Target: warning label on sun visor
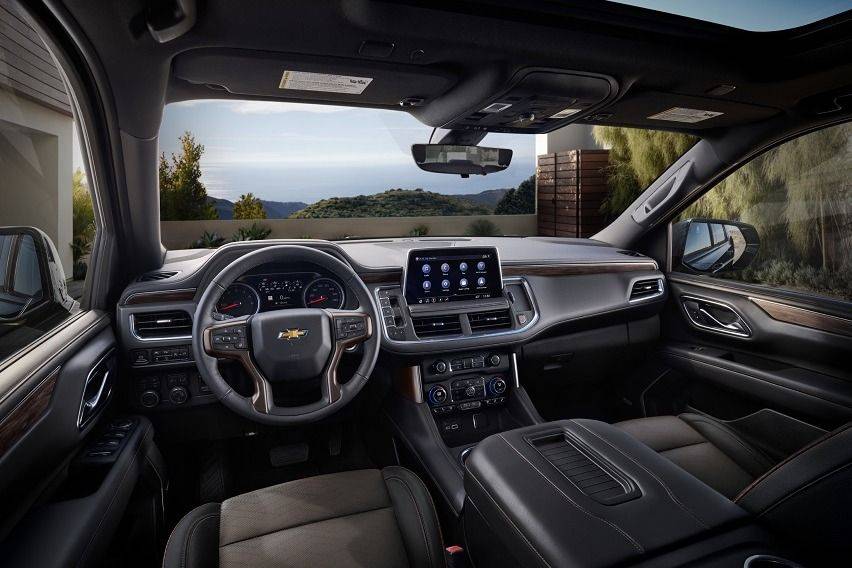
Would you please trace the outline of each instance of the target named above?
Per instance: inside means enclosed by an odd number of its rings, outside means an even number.
[[[710,119],[723,114],[722,112],[678,107],[674,107],[665,111],[646,117],[650,119],[689,123],[694,123]]]
[[[351,94],[357,95],[361,94],[372,81],[372,78],[317,73],[285,70],[279,85],[280,89],[311,91]]]

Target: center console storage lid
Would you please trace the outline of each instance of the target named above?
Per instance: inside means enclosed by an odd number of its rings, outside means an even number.
[[[638,560],[645,555],[746,517],[746,513],[729,500],[622,431],[602,422],[578,419],[546,423],[494,435],[480,443],[465,463],[465,526],[469,550],[478,563],[499,566],[608,566]],[[506,550],[494,552],[496,541]]]

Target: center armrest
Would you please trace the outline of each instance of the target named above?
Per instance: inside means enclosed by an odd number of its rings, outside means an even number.
[[[608,566],[629,561],[744,518],[747,514],[732,502],[624,432],[602,422],[581,419],[552,422],[501,433],[487,438],[472,452],[465,465],[465,528],[468,546],[477,564],[492,566]]]

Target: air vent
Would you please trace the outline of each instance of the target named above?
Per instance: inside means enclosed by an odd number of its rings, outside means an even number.
[[[415,333],[418,337],[428,337],[444,335],[454,335],[461,334],[461,327],[458,315],[443,315],[439,316],[421,317],[412,319]]]
[[[630,500],[638,496],[638,490],[628,479],[618,474],[591,457],[586,451],[582,451],[578,445],[568,438],[566,433],[543,436],[529,441],[544,457],[582,492],[592,499],[602,504],[611,505]]]
[[[509,310],[498,310],[496,311],[473,313],[468,315],[471,329],[473,332],[492,331],[503,329],[508,329],[512,328],[511,317]]]
[[[653,279],[640,280],[633,283],[630,293],[629,300],[632,302],[651,298],[662,295],[663,291],[663,286],[662,279],[658,278]]]
[[[192,322],[188,312],[181,310],[169,311],[131,314],[131,323],[134,334],[142,339],[190,337],[192,332]]]
[[[139,277],[138,281],[141,282],[157,281],[167,279],[173,277],[178,273],[175,271],[157,271],[146,273]]]

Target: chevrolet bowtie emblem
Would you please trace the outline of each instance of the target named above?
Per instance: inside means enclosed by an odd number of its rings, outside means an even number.
[[[290,341],[293,340],[298,340],[307,335],[309,330],[305,329],[300,329],[297,328],[293,329],[288,329],[281,331],[278,335],[278,339]]]

